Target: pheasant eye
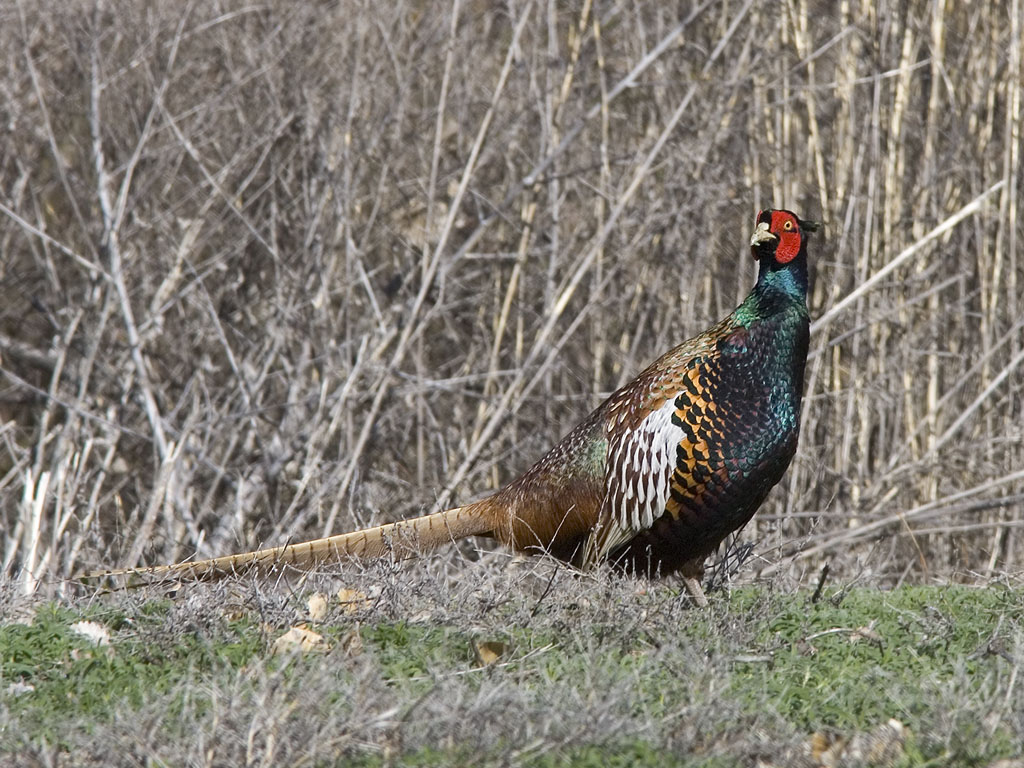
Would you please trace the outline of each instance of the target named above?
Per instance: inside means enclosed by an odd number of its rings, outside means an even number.
[[[784,222],[783,229],[786,231],[790,231],[793,229],[793,225],[792,221],[788,220]]]

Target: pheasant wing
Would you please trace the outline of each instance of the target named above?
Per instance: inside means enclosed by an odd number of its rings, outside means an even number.
[[[590,567],[606,559],[609,554],[630,541],[643,531],[649,529],[664,512],[670,496],[670,485],[675,466],[675,455],[678,444],[684,437],[683,430],[671,421],[676,407],[670,398],[634,428],[617,430],[609,439],[608,454],[608,470],[605,477],[605,495],[598,521],[585,547],[582,566]]]
[[[666,512],[677,516],[682,498],[703,492],[701,458],[709,452],[707,441],[716,429],[713,422],[715,407],[708,392],[707,363],[718,356],[716,340],[722,336],[724,322],[665,355],[629,385],[610,397],[607,422],[608,444],[604,497],[598,521],[584,549],[581,566],[589,567],[608,558],[615,551],[652,527]]]

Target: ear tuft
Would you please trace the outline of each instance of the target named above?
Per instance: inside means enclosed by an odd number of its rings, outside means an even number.
[[[808,232],[815,232],[822,228],[823,224],[817,221],[801,220],[800,225],[801,230]]]

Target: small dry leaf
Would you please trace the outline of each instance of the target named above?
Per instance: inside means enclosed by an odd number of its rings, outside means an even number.
[[[477,661],[477,666],[488,666],[497,662],[508,650],[508,644],[498,641],[474,641],[474,650]]]
[[[337,593],[337,598],[344,612],[350,614],[365,610],[372,606],[372,602],[365,593],[360,591],[346,588],[340,588]]]
[[[223,616],[229,621],[238,621],[244,618],[247,614],[247,612],[243,605],[236,603],[230,603],[223,606]]]
[[[327,643],[321,635],[301,625],[292,627],[275,641],[273,648],[273,655],[280,655],[295,652],[305,653],[315,651],[327,651]]]
[[[307,609],[311,620],[315,622],[320,622],[326,617],[328,606],[328,601],[327,596],[320,592],[316,592],[309,597],[307,603]]]
[[[110,638],[109,631],[102,625],[96,622],[90,621],[80,621],[70,625],[70,630],[98,646],[104,646],[109,644]]]
[[[893,718],[870,732],[855,734],[843,758],[848,764],[877,766],[888,768],[901,762],[904,757],[904,747],[907,736],[907,728],[898,720]]]
[[[904,746],[908,732],[906,726],[896,719],[891,719],[869,732],[856,733],[850,738],[845,738],[839,734],[826,731],[815,731],[803,746],[799,761],[785,764],[804,766],[807,757],[815,768],[857,768],[869,766],[880,768],[893,768],[905,761]]]
[[[807,745],[814,764],[823,768],[835,768],[840,764],[847,742],[837,734],[824,731],[817,731],[812,734]]]
[[[808,745],[811,756],[820,762],[820,758],[825,751],[829,749],[833,741],[830,734],[820,731],[816,731],[811,736]]]

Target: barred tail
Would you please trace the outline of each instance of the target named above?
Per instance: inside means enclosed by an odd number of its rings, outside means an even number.
[[[148,577],[169,578],[214,579],[236,573],[265,572],[283,564],[302,568],[351,558],[368,559],[388,556],[398,560],[407,559],[437,548],[446,543],[469,536],[492,534],[495,526],[490,507],[483,501],[429,515],[366,529],[303,542],[193,562],[92,572],[79,576],[74,580],[86,582],[126,576],[129,583],[146,582]]]

